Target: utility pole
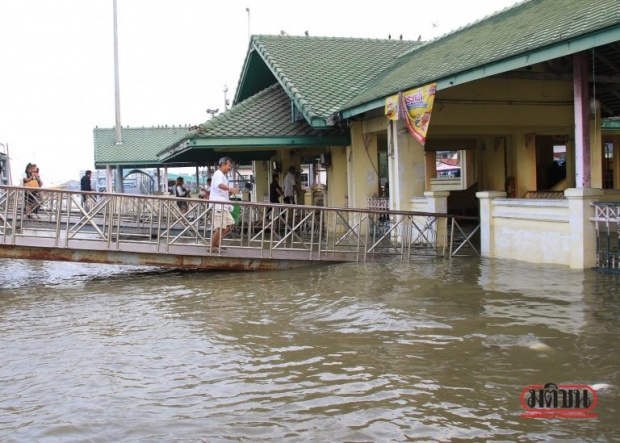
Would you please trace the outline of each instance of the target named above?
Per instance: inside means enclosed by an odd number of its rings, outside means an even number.
[[[113,17],[114,39],[114,67],[115,89],[115,143],[117,146],[122,145],[122,131],[120,111],[120,88],[119,73],[118,50],[118,38],[117,15],[117,1],[113,0]],[[121,165],[117,165],[115,172],[115,192],[124,193],[123,176],[123,170]]]

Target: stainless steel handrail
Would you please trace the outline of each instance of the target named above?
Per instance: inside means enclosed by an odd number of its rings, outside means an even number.
[[[474,238],[479,230],[479,220],[475,217],[420,212],[255,203],[237,201],[232,203],[241,207],[240,219],[223,243],[236,251],[254,251],[254,255],[263,258],[277,258],[288,252],[287,259],[312,260],[359,261],[395,259],[405,260],[418,255],[447,256],[477,254]],[[131,252],[138,249],[160,254],[220,255],[210,247],[213,230],[219,228],[212,225],[214,202],[198,199],[187,199],[189,210],[182,213],[176,197],[105,193],[90,193],[42,188],[37,190],[38,215],[27,218],[25,201],[32,192],[32,188],[1,186],[0,191],[0,245],[25,244],[37,247],[65,248]],[[88,204],[83,203],[82,195],[88,195]]]

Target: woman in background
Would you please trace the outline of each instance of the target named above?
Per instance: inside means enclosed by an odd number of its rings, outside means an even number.
[[[38,168],[35,164],[29,163],[26,167],[24,175],[22,179],[23,186],[33,188],[40,188],[43,183],[40,177]],[[27,191],[25,194],[26,218],[32,218],[34,212],[34,218],[39,219],[38,210],[40,205],[38,201],[38,192],[34,191]]]
[[[177,177],[174,188],[175,196],[179,198],[190,198],[190,191],[184,188],[184,179],[181,177]],[[181,213],[185,214],[188,209],[188,201],[178,200],[177,204],[180,209]]]

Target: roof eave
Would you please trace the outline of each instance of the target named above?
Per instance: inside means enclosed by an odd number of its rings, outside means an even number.
[[[174,157],[193,149],[210,148],[214,149],[219,148],[276,148],[298,146],[346,146],[350,144],[350,138],[348,134],[340,136],[316,136],[302,136],[242,137],[220,138],[200,137],[194,138],[183,143],[172,147],[169,150],[158,153],[158,159],[163,163]]]
[[[573,54],[599,46],[612,43],[620,40],[620,25],[542,48],[533,51],[483,65],[476,68],[459,72],[434,80],[430,80],[425,84],[436,82],[438,91],[485,78],[502,73]],[[342,118],[346,119],[385,106],[385,96],[341,111]],[[411,85],[408,89],[424,85]],[[394,91],[391,95],[400,91]]]

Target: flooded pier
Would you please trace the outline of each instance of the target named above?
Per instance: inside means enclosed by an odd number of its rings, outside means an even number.
[[[411,259],[418,256],[447,257],[478,254],[478,220],[473,217],[459,217],[441,214],[399,211],[235,202],[240,208],[238,221],[222,243],[222,250],[210,247],[213,230],[213,205],[203,200],[189,199],[189,211],[181,212],[174,197],[116,194],[91,194],[85,205],[82,201],[82,193],[40,189],[37,193],[39,212],[28,217],[24,212],[24,202],[29,189],[16,187],[3,187],[0,199],[0,257],[191,268],[233,270],[287,269],[323,262],[368,262]]]

